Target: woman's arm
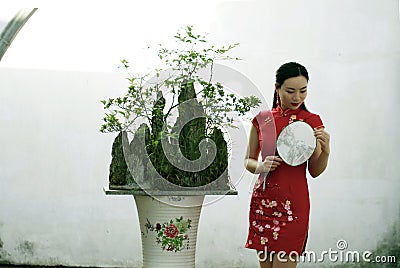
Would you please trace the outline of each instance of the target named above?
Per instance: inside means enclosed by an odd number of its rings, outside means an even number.
[[[317,141],[317,145],[315,150],[313,154],[310,158],[308,162],[308,170],[311,176],[314,178],[318,177],[319,175],[323,173],[327,166],[330,152],[330,137],[329,133],[326,132],[324,128],[321,128],[314,131],[314,136],[316,137]]]
[[[264,172],[273,171],[279,166],[282,161],[279,157],[275,156],[267,156],[263,162],[258,162],[258,158],[260,151],[258,133],[256,128],[253,124],[250,130],[250,135],[245,158],[245,166],[248,171],[252,173],[257,174]]]

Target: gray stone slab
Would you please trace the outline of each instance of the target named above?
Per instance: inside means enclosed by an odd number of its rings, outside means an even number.
[[[138,195],[171,196],[184,196],[207,195],[238,195],[238,191],[234,190],[198,190],[193,190],[171,191],[145,191],[141,189],[124,189],[112,190],[108,188],[110,187],[104,187],[103,189],[106,195]]]

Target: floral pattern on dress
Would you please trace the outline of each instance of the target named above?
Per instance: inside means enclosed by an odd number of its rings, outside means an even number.
[[[269,241],[268,236],[274,240],[279,240],[279,232],[285,227],[287,223],[293,222],[297,218],[293,214],[291,207],[291,201],[287,199],[283,202],[278,203],[278,201],[265,198],[258,204],[258,208],[255,211],[255,220],[252,221],[252,224],[254,232],[254,237],[259,237],[261,245],[266,245]],[[249,243],[250,245],[254,242],[249,239]]]

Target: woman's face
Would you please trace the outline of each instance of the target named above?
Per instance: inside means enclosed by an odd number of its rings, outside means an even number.
[[[283,110],[290,109],[294,110],[298,108],[304,101],[307,95],[307,83],[308,85],[307,79],[303,76],[299,76],[286,79],[280,88],[276,88],[278,94],[280,99],[280,105]]]

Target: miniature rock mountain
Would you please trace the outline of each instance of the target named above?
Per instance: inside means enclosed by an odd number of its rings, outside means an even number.
[[[189,81],[182,85],[178,99],[178,116],[174,125],[170,131],[165,127],[166,118],[164,114],[165,100],[161,93],[159,93],[153,107],[151,123],[151,130],[146,124],[142,124],[136,131],[130,144],[123,149],[123,145],[129,143],[126,132],[120,132],[116,138],[113,145],[109,180],[110,188],[146,188],[156,190],[176,190],[176,186],[185,187],[203,187],[207,189],[224,190],[229,189],[228,182],[228,148],[221,129],[215,128],[207,135],[206,118],[203,107],[197,100],[193,82]]]

